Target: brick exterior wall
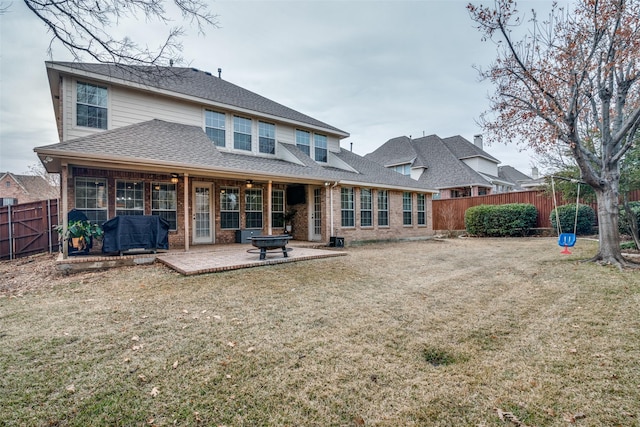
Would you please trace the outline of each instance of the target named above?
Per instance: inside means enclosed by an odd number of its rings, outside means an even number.
[[[402,207],[403,191],[388,191],[389,199],[389,226],[378,226],[377,190],[372,189],[373,226],[369,227],[360,227],[360,188],[354,188],[355,208],[355,227],[341,227],[341,213],[340,186],[334,187],[308,187],[306,203],[293,206],[285,205],[285,212],[294,209],[296,213],[293,220],[293,239],[305,241],[309,239],[312,224],[313,188],[320,188],[321,196],[320,201],[322,217],[321,242],[328,243],[331,236],[330,212],[331,206],[331,192],[333,192],[333,235],[345,238],[345,244],[357,241],[378,240],[390,240],[425,237],[432,235],[432,223],[431,194],[425,194],[426,226],[417,226],[417,206],[416,193],[412,193],[413,223],[410,227],[403,225],[403,214]],[[177,187],[177,230],[169,232],[169,248],[174,249],[184,248],[185,244],[184,192],[187,191],[189,203],[187,220],[191,221],[193,214],[191,203],[194,183],[211,183],[213,213],[215,217],[214,243],[221,244],[236,243],[236,230],[221,229],[220,204],[220,190],[224,187],[234,187],[239,189],[240,199],[240,229],[246,229],[244,205],[246,186],[245,180],[233,180],[195,177],[189,179],[189,188],[184,188],[184,178],[180,177]],[[156,183],[170,183],[170,175],[127,171],[107,170],[73,167],[68,182],[68,210],[75,208],[75,177],[105,178],[107,182],[108,218],[114,218],[116,209],[115,188],[117,180],[140,181],[144,183],[144,214],[151,215],[151,184]],[[267,184],[256,184],[253,188],[263,188],[263,228],[258,231],[262,234],[267,234]],[[271,189],[286,190],[286,183],[274,183]],[[193,227],[190,221],[189,228],[190,232],[189,241],[192,246]],[[285,233],[283,228],[273,228],[273,234]]]
[[[354,187],[355,213],[355,227],[341,227],[341,216],[340,187],[335,187],[333,191],[333,202],[334,236],[345,238],[345,244],[364,241],[409,239],[414,238],[423,238],[433,235],[432,204],[431,194],[425,194],[426,225],[417,226],[417,200],[416,193],[412,193],[412,225],[408,226],[403,225],[403,191],[388,190],[389,218],[389,226],[378,226],[378,211],[377,190],[372,188],[372,202],[373,218],[371,227],[360,227],[361,212],[360,207],[360,188]]]
[[[29,202],[34,201],[29,199],[28,195],[24,193],[23,189],[19,186],[11,176],[7,174],[0,182],[0,197],[5,198],[13,198],[18,200],[17,203],[25,203]]]

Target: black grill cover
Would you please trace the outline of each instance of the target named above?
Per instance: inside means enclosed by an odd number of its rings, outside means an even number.
[[[121,215],[113,218],[104,223],[102,227],[104,232],[102,253],[120,252],[132,249],[143,249],[147,250],[168,249],[168,233],[170,225],[166,220],[155,215]]]

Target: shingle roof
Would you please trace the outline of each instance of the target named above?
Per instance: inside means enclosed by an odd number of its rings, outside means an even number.
[[[477,152],[484,153],[483,157],[496,160],[460,136],[442,139],[436,135],[429,135],[424,137],[413,139],[406,137],[393,138],[365,157],[386,166],[405,163],[410,159],[413,167],[425,168],[418,181],[425,187],[439,189],[466,186],[483,186],[488,187],[492,184],[460,159],[473,156],[469,154],[482,155]],[[465,147],[465,144],[473,147]]]
[[[371,160],[387,167],[402,164],[413,163],[417,155],[411,143],[411,139],[405,136],[401,136],[389,140],[375,151],[366,155],[365,157]]]
[[[412,144],[422,160],[422,165],[426,168],[418,180],[424,185],[434,187],[439,189],[446,188],[466,186],[490,186],[491,184],[485,179],[481,175],[459,159],[444,140],[435,135],[431,135],[413,140]]]
[[[522,189],[520,184],[526,182],[530,182],[534,180],[530,177],[511,166],[506,165],[498,167],[498,175],[500,178],[510,182],[515,183],[515,189]]]
[[[357,171],[355,172],[316,163],[294,145],[278,143],[278,152],[285,150],[300,161],[295,162],[282,159],[242,154],[220,150],[212,143],[200,127],[173,123],[155,119],[150,121],[122,127],[59,143],[36,148],[35,150],[40,156],[51,155],[81,158],[89,160],[136,164],[156,165],[165,168],[181,168],[185,170],[220,171],[248,176],[259,175],[285,179],[305,178],[311,180],[332,181],[346,181],[384,187],[398,187],[428,191],[424,186],[409,178],[346,150],[328,155],[334,155]]]
[[[457,157],[459,159],[463,159],[473,157],[483,157],[500,164],[500,161],[466,139],[459,135],[450,137],[443,138],[444,142]]]
[[[113,64],[80,63],[66,62],[47,62],[48,67],[67,68],[77,72],[87,72],[103,76],[107,79],[119,79],[152,88],[160,89],[199,98],[206,101],[247,110],[281,118],[287,120],[311,125],[347,137],[348,133],[255,93],[245,89],[209,73],[192,68],[176,67],[132,66],[124,66]]]
[[[58,187],[49,184],[42,176],[36,175],[22,175],[14,174],[10,172],[5,172],[0,178],[0,180],[4,179],[7,175],[13,178],[13,179],[25,192],[31,200],[44,200],[58,198],[59,196],[59,191]]]

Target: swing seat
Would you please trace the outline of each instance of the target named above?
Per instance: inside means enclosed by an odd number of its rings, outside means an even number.
[[[558,241],[558,245],[561,247],[572,247],[575,245],[576,241],[576,235],[573,233],[563,233],[559,235]]]

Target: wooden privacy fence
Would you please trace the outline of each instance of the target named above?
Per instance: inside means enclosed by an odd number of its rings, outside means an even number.
[[[441,231],[446,230],[465,230],[464,215],[466,210],[471,207],[481,205],[498,205],[514,203],[526,203],[534,205],[538,209],[538,214],[536,228],[552,228],[549,218],[554,207],[553,199],[542,191],[532,190],[533,191],[512,192],[483,196],[448,199],[437,200],[433,200],[433,229]],[[635,201],[640,200],[640,190],[631,191],[629,199]],[[560,205],[568,203],[558,198],[558,204]],[[593,209],[597,211],[597,204],[590,204]]]
[[[58,210],[59,204],[57,199],[41,201],[0,207],[0,259],[12,259],[37,253],[58,251],[58,233],[54,228],[58,223]]]

